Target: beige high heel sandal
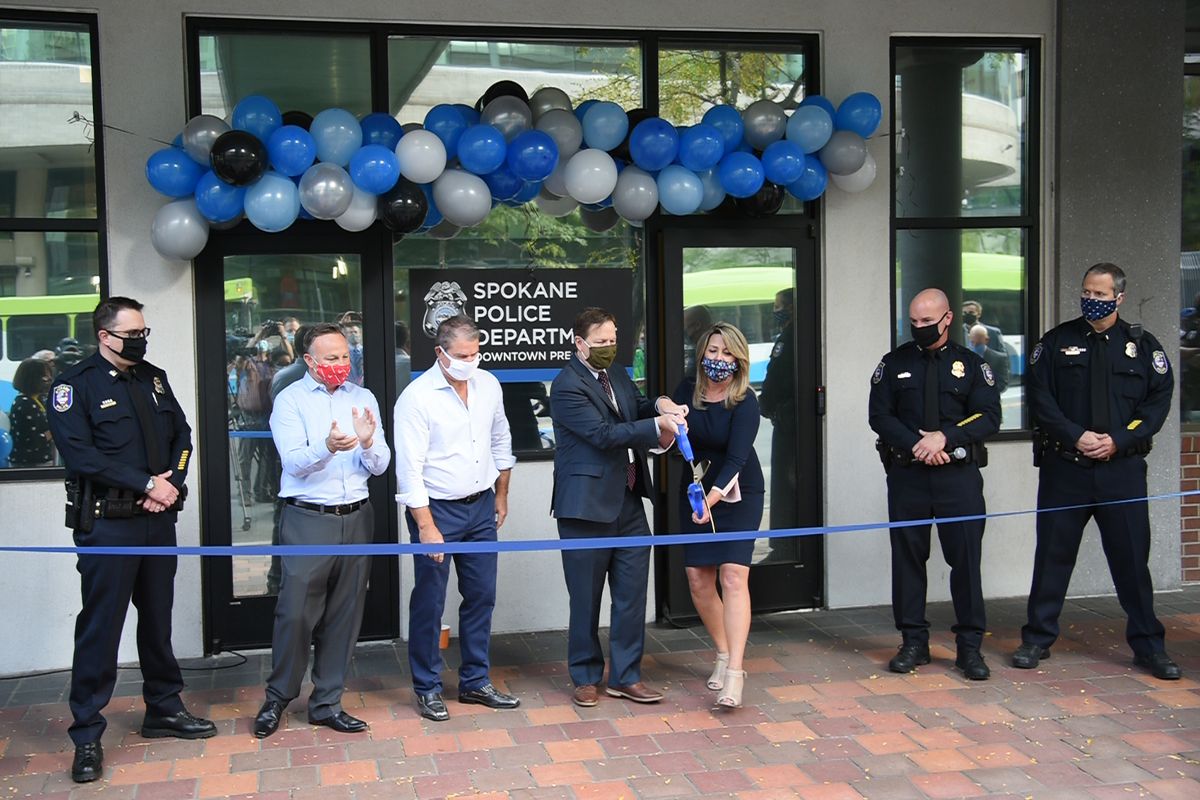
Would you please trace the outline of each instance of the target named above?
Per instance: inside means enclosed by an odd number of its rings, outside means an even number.
[[[725,687],[716,701],[719,706],[730,708],[739,708],[742,704],[742,692],[746,675],[746,670],[739,670],[727,669],[725,675]]]
[[[729,653],[718,653],[713,671],[707,681],[707,687],[711,690],[719,690],[723,688],[725,683],[725,677],[729,660]]]

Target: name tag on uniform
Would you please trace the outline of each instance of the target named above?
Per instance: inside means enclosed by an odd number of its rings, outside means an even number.
[[[115,399],[108,398],[101,401],[100,405],[100,409],[105,409],[110,408],[116,406],[116,402]]]
[[[897,379],[904,379],[909,378],[912,376],[911,372],[906,371],[897,375]]]
[[[1061,352],[1065,355],[1071,357],[1077,356],[1083,353],[1087,352],[1087,348],[1082,348],[1073,345],[1066,348],[1061,348]]]

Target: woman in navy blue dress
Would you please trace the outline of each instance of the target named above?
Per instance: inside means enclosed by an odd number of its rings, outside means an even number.
[[[690,405],[686,428],[697,461],[708,459],[711,463],[702,481],[707,507],[703,516],[694,514],[686,498],[686,484],[692,480],[687,473],[680,494],[684,532],[710,532],[714,523],[718,533],[759,529],[764,507],[765,482],[753,445],[760,422],[759,402],[749,384],[749,348],[745,336],[733,325],[719,321],[701,335],[695,350],[698,355],[696,376],[685,379],[673,396],[674,402]],[[743,660],[752,612],[747,582],[755,540],[685,545],[685,563],[692,600],[717,648],[716,664],[707,685],[718,692],[718,705],[739,708],[745,676]],[[722,593],[716,592],[719,579]]]

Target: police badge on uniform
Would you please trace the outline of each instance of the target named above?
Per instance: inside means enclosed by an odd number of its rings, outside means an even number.
[[[872,383],[877,384],[880,382],[884,374],[885,366],[884,362],[880,361],[872,376]]]
[[[1169,366],[1167,358],[1164,351],[1160,350],[1155,350],[1152,355],[1152,365],[1155,371],[1159,374],[1166,374]]]
[[[153,379],[153,388],[155,393],[165,395],[165,390],[163,385],[159,377],[155,376]]]
[[[1138,354],[1138,349],[1136,343],[1132,341],[1126,343],[1125,349],[1125,353],[1127,357],[1132,358],[1136,358]]]
[[[463,314],[467,298],[458,283],[453,281],[442,281],[434,283],[424,297],[427,308],[422,324],[423,329],[429,338],[435,338],[438,326],[445,320]]]
[[[61,413],[71,409],[73,402],[73,388],[68,384],[60,384],[54,387],[53,394],[53,406],[56,411]]]
[[[951,374],[956,378],[963,378],[965,375],[965,364],[961,360],[957,360],[952,363],[951,370]]]

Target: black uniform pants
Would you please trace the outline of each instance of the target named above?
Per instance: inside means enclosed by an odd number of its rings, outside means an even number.
[[[919,465],[893,467],[888,474],[888,501],[890,521],[985,514],[981,474],[975,465],[949,464],[935,467]],[[950,586],[956,620],[953,630],[959,650],[979,649],[986,626],[980,567],[984,519],[936,524],[943,555],[951,569]],[[926,566],[930,553],[930,524],[892,528],[891,542],[893,611],[896,626],[906,643],[928,644],[930,624],[926,618],[927,575]]]
[[[1153,612],[1153,589],[1149,569],[1150,531],[1147,501],[1102,505],[1093,504],[1147,496],[1146,465],[1143,457],[1127,457],[1083,467],[1049,452],[1042,460],[1038,496],[1038,510],[1066,506],[1082,506],[1065,510],[1039,513],[1036,525],[1036,546],[1032,584],[1027,606],[1027,623],[1022,630],[1022,641],[1048,648],[1059,637],[1059,619],[1087,521],[1094,517],[1099,527],[1101,542],[1120,604],[1128,617],[1126,638],[1135,654],[1146,655],[1164,651],[1164,628]]]
[[[76,565],[81,576],[82,608],[77,617],[69,703],[74,720],[68,733],[76,745],[100,740],[107,724],[101,712],[111,698],[116,683],[118,648],[130,600],[138,611],[137,646],[143,681],[143,696],[148,714],[172,715],[184,709],[179,694],[185,686],[171,646],[171,620],[176,562],[175,556],[108,556],[80,554]],[[76,546],[175,546],[175,512],[168,512],[119,520],[97,519],[91,532],[74,531]]]

